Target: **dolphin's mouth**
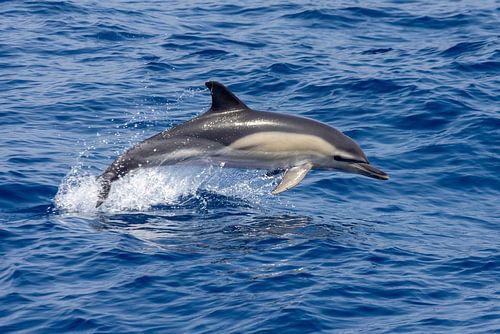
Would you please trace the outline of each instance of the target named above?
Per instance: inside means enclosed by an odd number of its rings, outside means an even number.
[[[357,162],[350,165],[357,169],[356,170],[359,174],[370,177],[382,180],[387,180],[389,179],[389,175],[382,171],[376,168],[369,164],[365,163]]]

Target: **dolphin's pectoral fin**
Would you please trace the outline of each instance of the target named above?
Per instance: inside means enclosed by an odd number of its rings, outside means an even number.
[[[273,195],[276,195],[280,193],[290,189],[300,183],[308,172],[309,172],[312,167],[312,163],[307,163],[302,165],[293,167],[287,170],[282,179],[280,183],[272,192]]]

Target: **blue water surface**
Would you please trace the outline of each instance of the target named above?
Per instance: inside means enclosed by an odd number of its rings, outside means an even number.
[[[0,1],[0,332],[59,332],[266,333],[436,333],[500,333],[500,48],[499,7],[496,1],[258,1],[235,5],[211,1]],[[229,87],[252,108],[311,117],[336,127],[360,143],[372,163],[392,175],[388,182],[327,171],[312,171],[298,187],[275,197],[269,194],[280,177],[264,177],[261,171],[176,166],[141,171],[116,183],[108,201],[97,211],[94,206],[98,191],[94,178],[129,146],[203,112],[210,106],[210,95],[203,82],[216,79]]]

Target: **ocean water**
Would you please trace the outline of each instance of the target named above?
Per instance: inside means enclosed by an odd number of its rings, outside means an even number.
[[[243,5],[225,4],[215,1],[0,1],[0,332],[48,333],[61,332],[264,333],[500,333],[500,41],[499,6],[496,1],[257,1]],[[93,207],[98,193],[94,178],[129,146],[205,111],[210,106],[210,95],[203,82],[216,79],[229,87],[252,108],[310,117],[334,126],[356,140],[374,164],[391,175],[389,182],[332,172],[312,171],[298,187],[275,197],[269,194],[280,178],[263,176],[261,171],[171,166],[166,168],[143,170],[116,182],[106,204],[98,210]]]

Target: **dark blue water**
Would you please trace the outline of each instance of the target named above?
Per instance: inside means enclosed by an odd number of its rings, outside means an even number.
[[[386,1],[320,3],[275,1],[241,5],[222,5],[217,2],[111,1],[0,1],[0,332],[119,332],[273,333],[500,332],[500,45],[499,7],[495,1]],[[331,124],[356,140],[374,164],[392,176],[387,182],[332,172],[312,171],[299,186],[276,197],[269,194],[279,178],[264,178],[259,171],[176,167],[142,171],[115,184],[107,204],[97,211],[93,208],[98,191],[93,176],[99,174],[116,156],[135,143],[203,112],[210,105],[210,94],[203,84],[208,80],[223,81],[252,108],[310,117]]]

